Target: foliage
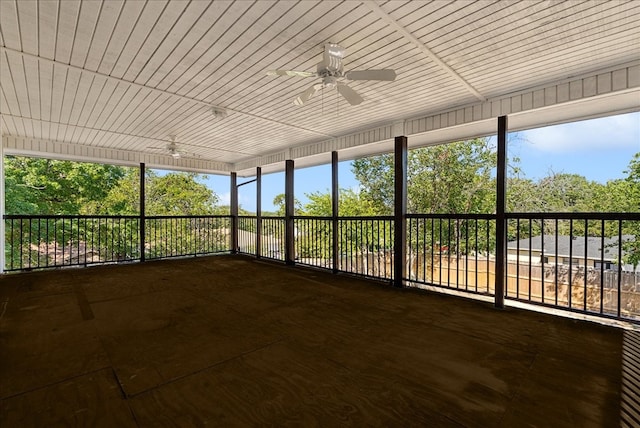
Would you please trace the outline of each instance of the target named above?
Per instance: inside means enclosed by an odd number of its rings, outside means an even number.
[[[629,212],[640,212],[640,152],[637,152],[630,162],[627,170],[625,171],[627,175],[624,185],[620,184],[624,189],[622,201],[619,201],[623,204],[622,209]],[[622,244],[626,254],[626,262],[636,266],[640,263],[640,220],[633,222],[626,222],[623,226],[623,233],[632,235],[636,238]],[[626,205],[624,202],[626,198]]]
[[[35,158],[7,156],[4,164],[5,168],[6,214],[76,214],[82,212],[84,207],[104,198],[112,189],[116,188],[126,173],[126,168],[115,166]]]
[[[95,164],[17,157],[6,157],[5,162],[6,186],[6,205],[8,214],[61,215],[139,215],[139,171],[135,169]],[[19,228],[20,234],[14,234],[10,225],[7,229],[7,247],[10,258],[7,262],[9,266],[20,266],[24,263],[37,265],[48,263],[47,257],[60,257],[49,254],[56,248],[69,248],[68,257],[72,254],[72,249],[81,247],[89,241],[94,252],[99,252],[101,260],[128,260],[140,257],[138,219],[83,219],[57,218],[45,220],[22,221],[11,225]],[[169,173],[162,176],[148,169],[146,175],[146,216],[171,215],[206,215],[214,213],[217,196],[198,180],[204,176],[190,173]],[[206,231],[202,224],[196,220],[187,220],[179,225],[171,224],[163,229],[162,233],[170,232],[173,245],[178,244],[191,252],[202,252],[216,242],[225,239],[222,231]],[[147,238],[147,243],[161,245],[156,233]],[[147,246],[152,253],[158,249]],[[38,250],[43,244],[46,250]]]
[[[139,173],[137,169],[105,165],[8,156],[5,160],[6,213],[11,214],[36,214],[139,215]],[[408,154],[408,212],[425,214],[448,213],[493,213],[495,209],[495,148],[488,139],[481,138],[468,141],[412,150]],[[507,180],[507,212],[640,212],[640,153],[636,153],[630,162],[624,178],[602,184],[590,181],[579,174],[553,173],[537,181],[522,176],[515,158],[509,162],[514,172]],[[229,206],[217,206],[218,196],[198,181],[205,176],[189,173],[160,174],[146,170],[146,215],[151,216],[229,214]],[[360,190],[340,189],[339,214],[344,217],[379,216],[392,214],[394,193],[393,154],[388,154],[353,161],[353,172],[360,183]],[[416,246],[425,249],[445,246],[450,253],[490,252],[494,246],[495,222],[428,220],[423,224],[410,224],[408,233]],[[509,222],[508,239],[522,238],[548,233],[600,236],[617,236],[620,226],[625,235],[640,236],[640,221],[626,221],[619,225],[617,221],[534,221]],[[340,247],[362,251],[380,249],[391,244],[391,228],[376,236],[375,223],[367,221],[342,221],[340,231]],[[137,245],[131,246],[130,237],[137,236],[134,223],[116,227],[105,223],[88,231],[88,237],[116,232],[123,239],[104,240],[105,250],[116,258],[136,258]],[[332,230],[330,222],[326,221],[316,228],[301,225],[298,237],[301,253],[328,256]],[[71,243],[79,240],[86,227],[79,223],[34,229],[27,239],[34,242],[45,239]],[[307,193],[305,205],[295,199],[295,215],[326,217],[333,215],[330,192]],[[213,236],[203,234],[204,227],[191,221],[174,227],[181,236],[198,235],[197,242],[208,242]],[[627,263],[640,263],[640,245],[637,239],[623,243]],[[284,216],[284,194],[274,197],[277,212],[262,214]],[[465,237],[477,234],[486,239],[467,249]],[[263,233],[277,234],[277,223],[268,223]],[[255,223],[248,220],[240,225],[243,230],[254,231]],[[327,243],[319,247],[311,239],[311,234]],[[241,215],[251,215],[245,210],[239,209]],[[188,237],[182,244],[191,245]],[[29,246],[20,244],[29,253]]]
[[[496,164],[495,149],[488,139],[479,138],[472,140],[425,148],[414,149],[408,152],[408,211],[416,213],[486,213],[493,211],[495,182],[491,173]],[[363,196],[371,201],[379,214],[391,214],[394,195],[394,155],[388,154],[374,157],[360,159],[353,162],[353,173],[361,184]]]
[[[203,184],[196,180],[207,177],[192,173],[170,173],[163,176],[155,176],[151,175],[147,185],[147,198],[146,203],[147,215],[208,215],[213,214],[215,205],[218,201],[217,195]]]
[[[276,208],[275,215],[281,217],[285,216],[286,203],[285,194],[281,193],[276,195],[273,200],[273,204]],[[294,198],[294,214],[299,215],[303,210],[301,202],[296,198]]]
[[[602,185],[589,181],[584,177],[576,174],[552,173],[550,175],[540,180],[537,185],[536,194],[536,198],[539,212],[578,212],[593,211],[593,204],[594,196],[597,191],[597,187]]]
[[[297,238],[297,247],[301,257],[310,257],[329,258],[331,253],[332,231],[330,221],[325,220],[320,222],[310,223],[300,220]],[[340,247],[344,253],[351,249],[361,250],[365,247],[377,247],[378,238],[384,239],[375,227],[374,220],[346,220],[342,219],[339,224],[338,238]],[[364,217],[377,215],[376,210],[373,203],[361,194],[350,189],[339,189],[339,217]],[[309,200],[301,209],[302,215],[320,217],[332,217],[332,197],[328,191],[324,193],[316,192],[305,195]],[[387,235],[388,242],[392,241]]]
[[[361,191],[363,199],[370,201],[378,214],[385,215],[390,215],[393,211],[394,195],[394,158],[393,154],[384,154],[379,156],[357,159],[352,162],[352,172],[361,185]]]
[[[218,196],[203,184],[198,182],[200,175],[192,173],[178,173],[174,172],[163,175],[159,175],[151,170],[147,170],[145,182],[145,212],[147,216],[168,215],[207,215],[214,214]],[[91,208],[94,212],[116,215],[137,215],[139,211],[139,172],[131,169],[121,180],[118,186],[113,188],[102,200],[96,200]]]
[[[494,145],[487,138],[479,138],[471,140],[412,150],[408,151],[407,202],[408,212],[423,214],[446,214],[491,213],[495,211],[495,179],[493,175],[497,159]],[[482,237],[486,236],[486,228],[491,228],[490,237],[495,236],[495,222],[468,225],[464,222],[441,220],[436,219],[423,222],[413,222],[408,225],[409,243],[417,251],[430,251],[434,248],[445,248],[450,252],[487,251],[494,241],[486,242],[482,239],[477,248],[468,248],[459,239],[469,233],[477,233]],[[390,215],[393,211],[394,183],[394,156],[390,154],[353,161],[353,173],[361,184],[361,199],[369,201],[376,214]],[[390,237],[382,236],[382,240],[388,242]]]
[[[351,189],[339,189],[338,210],[340,216],[373,216],[378,215],[374,202],[365,197],[363,193],[357,192]],[[319,192],[315,192],[305,195],[309,201],[300,209],[305,215],[314,216],[332,216],[332,199],[331,195],[328,191],[323,193]]]

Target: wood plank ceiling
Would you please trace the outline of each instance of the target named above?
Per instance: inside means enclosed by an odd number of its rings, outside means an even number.
[[[233,165],[259,156],[338,137],[383,124],[425,115],[640,59],[640,2],[636,1],[280,1],[147,1],[1,0],[0,5],[0,123],[3,135],[152,154],[174,134],[180,146],[198,158]],[[336,92],[327,90],[300,108],[291,101],[314,82],[311,78],[266,76],[267,69],[314,70],[328,41],[339,43],[347,49],[346,69],[394,68],[399,76],[395,82],[353,82],[349,84],[366,99],[360,106],[349,106]],[[212,106],[227,110],[224,119],[211,114]]]

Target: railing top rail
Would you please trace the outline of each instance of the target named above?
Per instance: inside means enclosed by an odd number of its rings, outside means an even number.
[[[26,220],[31,219],[138,219],[141,217],[137,215],[65,215],[34,215],[12,214],[7,214],[2,217],[6,220],[17,219],[17,220],[24,219]]]
[[[303,220],[307,219],[312,220],[330,220],[334,219],[330,216],[305,216],[301,215],[299,216],[295,215],[297,216],[293,216],[293,219],[298,220]]]
[[[572,219],[593,220],[631,220],[640,221],[640,212],[542,212],[531,212],[527,213],[506,213],[506,218],[519,219],[553,219],[568,220]],[[138,219],[140,215],[85,215],[55,214],[6,214],[2,217],[7,220],[16,219],[89,219],[93,218],[108,219]],[[495,214],[456,214],[444,213],[422,214],[407,214],[407,218],[467,219],[495,219]],[[145,219],[164,219],[181,218],[185,219],[206,218],[230,218],[232,215],[147,215]],[[338,216],[339,220],[393,220],[394,216]],[[316,216],[296,215],[293,219],[306,219],[331,220],[332,216]],[[262,216],[263,219],[284,219],[284,216]],[[257,215],[242,215],[238,218],[257,218]]]
[[[148,220],[151,219],[171,219],[175,218],[186,219],[213,218],[231,218],[231,215],[148,215],[144,217]]]
[[[432,218],[437,219],[487,219],[485,220],[495,219],[495,214],[466,213],[458,214],[444,213],[422,214],[415,214],[407,214],[407,218],[428,219]]]
[[[386,221],[388,220],[392,220],[395,218],[392,216],[340,216],[339,215],[338,220],[347,220],[351,221],[356,220],[382,220]]]
[[[521,212],[519,213],[506,213],[506,218],[517,219],[551,219],[568,220],[572,219],[585,220],[640,220],[640,212],[635,213],[631,212],[538,212]],[[451,219],[495,219],[495,214],[475,214],[471,213],[461,214],[439,213],[427,214],[415,214],[407,214],[407,218],[418,218]]]
[[[539,212],[532,212],[530,213],[506,213],[506,218],[521,219],[550,219],[569,220],[573,219],[592,220],[640,220],[640,212],[633,213],[631,212],[556,212],[549,213]]]
[[[3,215],[4,220],[37,219],[139,219],[140,215],[70,215],[66,214],[60,215],[34,215],[12,214]],[[160,216],[145,216],[146,219],[171,219],[175,218],[186,219],[211,218],[230,218],[230,215],[162,215]]]

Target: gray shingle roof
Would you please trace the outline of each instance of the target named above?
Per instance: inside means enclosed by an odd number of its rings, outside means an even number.
[[[569,257],[571,248],[571,256],[575,258],[584,257],[585,253],[585,244],[587,248],[587,258],[594,259],[602,259],[611,261],[618,259],[618,237],[608,238],[604,238],[604,258],[602,254],[602,237],[574,237],[570,249],[571,237],[562,235],[558,236],[556,252],[556,241],[554,235],[544,235],[544,253],[548,255],[556,255],[565,257]],[[542,251],[542,239],[541,235],[516,241],[512,241],[508,242],[508,249],[515,250],[518,246],[518,241],[520,250]],[[623,242],[636,240],[634,235],[622,235]],[[622,255],[626,254],[623,248]]]

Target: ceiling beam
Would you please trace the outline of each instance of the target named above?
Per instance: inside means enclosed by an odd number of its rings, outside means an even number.
[[[157,93],[170,96],[174,98],[202,105],[210,109],[216,109],[235,113],[276,124],[298,130],[334,139],[333,135],[281,121],[254,114],[247,111],[218,106],[202,100],[140,84],[83,68],[46,58],[2,46],[0,46],[0,52],[4,51],[10,53],[33,59],[88,74],[94,76],[101,77],[112,81],[126,84],[137,88],[151,91]]]
[[[430,59],[445,71],[448,75],[456,80],[460,83],[480,101],[486,101],[486,98],[453,69],[436,55],[433,51],[424,44],[410,32],[388,14],[377,4],[375,0],[362,0],[363,5],[369,8],[373,13],[403,36],[406,39],[414,45]]]

